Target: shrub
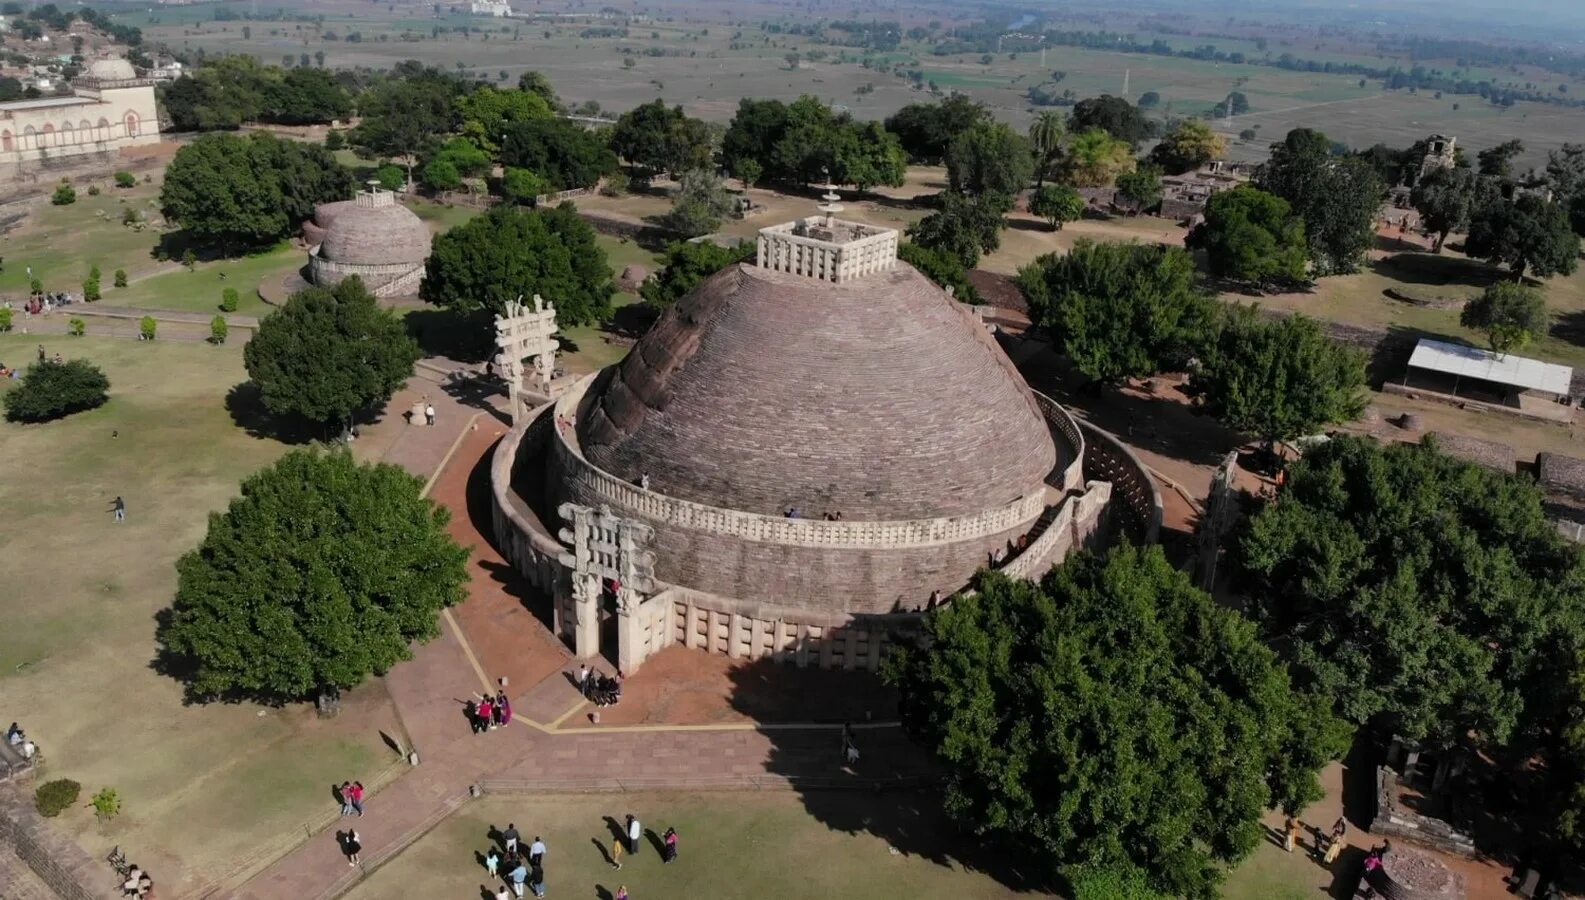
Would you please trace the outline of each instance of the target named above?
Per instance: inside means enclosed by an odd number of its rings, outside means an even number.
[[[109,381],[101,370],[88,361],[79,359],[62,362],[47,360],[35,363],[28,368],[20,385],[5,395],[4,402],[7,420],[15,422],[35,422],[48,421],[76,412],[97,407],[106,401]]]
[[[189,271],[193,271],[196,265],[197,260],[195,252],[189,248],[183,252],[181,260],[182,265],[186,267]]]
[[[140,321],[140,335],[141,339],[151,341],[155,339],[157,330],[157,322],[155,318],[149,315],[145,315]]]
[[[88,276],[89,280],[97,281],[101,280],[102,274],[101,270],[97,264],[91,266]]]
[[[102,190],[96,185],[90,185],[87,192],[89,196],[99,196]]]
[[[220,309],[224,312],[235,312],[239,307],[239,294],[236,288],[228,287],[223,289]]]
[[[225,344],[228,332],[228,327],[224,316],[216,315],[211,321],[211,334],[208,342],[217,345]]]
[[[86,321],[80,317],[72,317],[68,323],[68,334],[71,336],[84,336],[86,332]]]
[[[69,205],[75,203],[77,198],[75,190],[70,184],[63,181],[55,190],[51,198],[52,205]]]
[[[345,145],[345,139],[341,131],[336,130],[332,130],[327,133],[324,143],[325,149],[333,152],[342,149]]]
[[[123,170],[114,173],[114,182],[118,188],[133,188],[136,184],[136,177],[130,172]]]
[[[91,278],[88,280],[84,281],[82,285],[84,298],[85,302],[94,302],[100,300],[102,295],[100,281],[96,278]]]
[[[40,785],[35,792],[35,806],[39,813],[46,817],[54,817],[72,806],[80,796],[81,784],[69,779],[56,779]]]
[[[118,268],[113,275],[113,283],[116,288],[125,288],[128,284],[128,279],[126,271]]]
[[[12,330],[13,326],[13,310],[9,308],[0,308],[0,332],[8,332]]]
[[[375,171],[374,178],[382,189],[393,191],[399,191],[405,188],[407,181],[406,173],[402,168],[393,164],[385,164]]]
[[[123,211],[121,219],[123,225],[130,226],[134,226],[139,224],[144,220],[141,212],[135,208],[131,207],[125,207]]]
[[[31,294],[36,295],[43,293],[43,285],[41,279],[33,278],[30,282],[30,290]]]
[[[622,196],[630,190],[630,179],[624,172],[618,171],[605,176],[599,188],[599,192],[602,196],[613,197]]]
[[[106,787],[94,795],[89,802],[95,811],[95,815],[103,822],[107,822],[121,813],[121,799],[118,793],[114,788]]]

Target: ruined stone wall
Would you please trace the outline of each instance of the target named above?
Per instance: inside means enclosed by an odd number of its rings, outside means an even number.
[[[0,852],[14,852],[52,890],[64,900],[105,900],[119,895],[120,891],[107,887],[113,880],[113,873],[108,864],[96,862],[75,843],[50,829],[26,797],[14,788],[0,789]]]

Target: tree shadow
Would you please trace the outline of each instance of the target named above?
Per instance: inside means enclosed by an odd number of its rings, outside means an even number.
[[[1363,874],[1364,863],[1367,853],[1365,849],[1346,845],[1332,865],[1333,879],[1328,888],[1328,895],[1335,900],[1349,900],[1354,897]]]
[[[500,378],[467,372],[452,371],[442,380],[440,387],[443,392],[464,406],[487,412],[502,424],[511,427],[511,411],[502,409],[498,401],[509,397],[507,385]]]
[[[491,358],[495,351],[493,315],[485,310],[460,311],[441,308],[411,309],[404,318],[408,334],[417,341],[425,357],[440,357],[463,363],[481,364]]]
[[[506,594],[514,598],[547,628],[553,630],[553,598],[537,589],[525,579],[514,565],[481,560],[481,566]],[[494,535],[493,489],[490,472],[497,444],[484,454],[469,473],[465,488],[466,513],[480,535]],[[533,486],[542,487],[536,479],[514,479],[512,487],[521,497],[523,491]],[[538,508],[530,502],[529,515]],[[525,501],[531,501],[530,496],[522,496]]]
[[[1506,277],[1502,271],[1486,263],[1466,258],[1420,252],[1406,251],[1376,261],[1373,268],[1379,274],[1407,284],[1432,285],[1462,285],[1483,288]]]
[[[1335,323],[1327,323],[1326,328],[1333,338],[1367,352],[1367,380],[1372,386],[1379,387],[1387,382],[1403,380],[1407,373],[1408,362],[1417,343],[1422,339],[1430,339],[1453,344],[1467,344],[1462,338],[1402,325],[1392,325],[1383,330]]]
[[[274,440],[289,445],[305,445],[321,437],[322,429],[295,416],[279,416],[272,413],[264,406],[260,390],[251,380],[236,385],[226,394],[225,405],[234,423],[252,437]]]
[[[1010,230],[1032,232],[1055,235],[1060,233],[1060,229],[1055,229],[1047,222],[1043,220],[1020,218],[1007,218],[1007,225]]]
[[[610,333],[634,340],[641,338],[654,324],[659,319],[659,312],[646,302],[629,304],[616,308],[610,320],[604,324],[604,330]]]
[[[1578,346],[1585,346],[1585,310],[1563,313],[1557,316],[1550,329],[1551,336]]]

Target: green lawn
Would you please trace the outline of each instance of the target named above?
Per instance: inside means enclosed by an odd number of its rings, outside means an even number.
[[[272,308],[259,297],[258,286],[267,279],[273,280],[307,263],[306,254],[286,240],[273,248],[249,256],[198,263],[192,271],[179,267],[133,283],[124,289],[106,288],[103,302],[114,305],[213,313],[218,313],[224,287],[236,288],[239,295],[238,313],[263,316]]]
[[[327,810],[326,785],[360,771],[374,774],[387,763],[376,729],[392,727],[388,700],[378,685],[356,690],[343,717],[324,723],[302,708],[268,709],[249,704],[183,705],[180,684],[153,671],[155,617],[173,598],[176,559],[202,539],[208,513],[225,506],[242,478],[284,452],[279,442],[252,437],[234,423],[224,404],[228,389],[244,379],[240,346],[50,336],[44,342],[48,352],[91,359],[105,370],[112,385],[110,401],[101,408],[42,425],[0,424],[0,456],[10,468],[0,483],[0,507],[6,517],[0,546],[0,706],[38,741],[46,761],[45,776],[77,779],[87,795],[109,785],[123,794],[124,818],[102,832],[84,809],[73,809],[56,821],[96,857],[120,843],[179,896],[243,870],[258,857],[295,840]],[[15,365],[32,360],[38,336],[0,334],[0,360]],[[119,494],[128,504],[128,521],[113,524],[109,503]]]
[[[78,201],[66,206],[43,205],[36,208],[19,228],[4,237],[4,267],[0,274],[0,292],[21,295],[29,290],[28,267],[46,290],[80,292],[93,266],[100,267],[102,288],[109,291],[115,269],[124,268],[131,277],[157,269],[160,265],[150,254],[159,238],[159,232],[149,227],[139,231],[121,224],[122,210],[129,205],[149,216],[158,216],[153,204],[158,186],[141,184],[129,190],[111,188],[108,178],[100,196],[89,196],[85,188],[78,186]]]

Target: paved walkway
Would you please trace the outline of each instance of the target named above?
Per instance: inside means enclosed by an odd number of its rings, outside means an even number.
[[[430,479],[431,496],[452,511],[451,534],[471,550],[469,599],[443,615],[441,638],[415,649],[414,658],[387,674],[385,682],[423,764],[370,798],[367,815],[315,836],[247,882],[230,896],[246,900],[333,897],[435,826],[465,800],[470,784],[500,793],[712,787],[836,786],[929,771],[929,761],[892,726],[861,727],[858,741],[865,755],[856,774],[839,765],[839,725],[758,727],[750,723],[603,727],[589,722],[587,708],[565,675],[577,664],[524,601],[530,595],[478,526],[488,522],[487,457],[507,427],[495,413],[468,406],[425,378],[417,377],[393,399],[387,419],[363,431],[358,455],[398,463]],[[476,692],[492,690],[501,676],[508,677],[516,717],[508,727],[482,735],[472,734],[462,706]],[[397,414],[426,392],[437,409],[437,427],[406,425]],[[364,849],[361,867],[348,867],[333,832],[342,827],[356,827]]]

